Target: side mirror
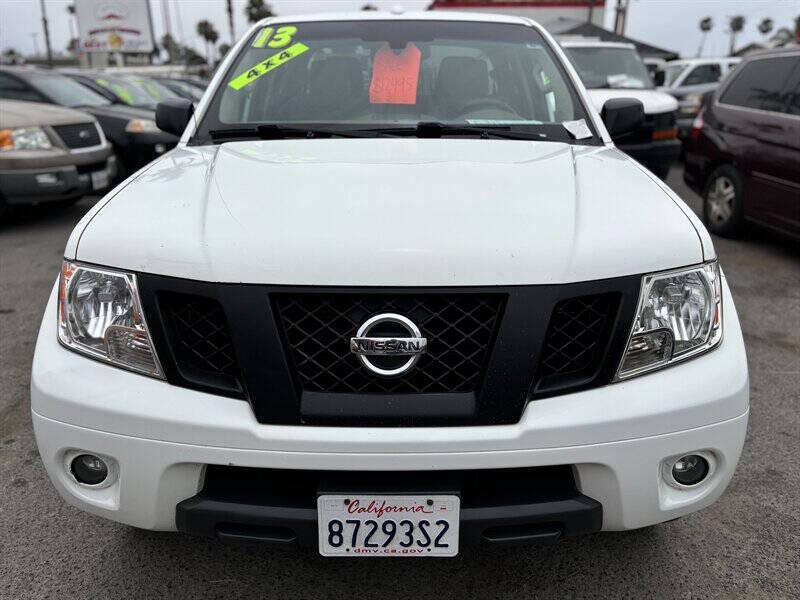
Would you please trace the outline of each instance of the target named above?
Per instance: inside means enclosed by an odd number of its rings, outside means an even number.
[[[653,75],[653,79],[655,86],[659,87],[664,85],[665,79],[665,70],[657,70]]]
[[[612,138],[630,133],[634,131],[642,125],[644,121],[644,109],[641,101],[631,98],[614,98],[606,101],[603,106],[601,113],[601,117],[609,133]]]
[[[170,98],[166,100],[158,103],[156,110],[156,123],[158,128],[166,132],[181,136],[193,115],[194,107],[191,101],[183,98]]]

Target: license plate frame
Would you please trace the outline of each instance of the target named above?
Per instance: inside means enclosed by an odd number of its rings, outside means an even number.
[[[322,556],[371,557],[453,557],[459,553],[460,497],[452,494],[384,494],[354,493],[350,494],[320,494],[317,502],[319,551]]]

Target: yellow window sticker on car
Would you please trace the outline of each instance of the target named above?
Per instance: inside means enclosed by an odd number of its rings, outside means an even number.
[[[262,30],[251,47],[258,48],[263,48],[265,45],[271,48],[281,48],[289,44],[294,36],[297,32],[297,27],[293,26],[278,27],[277,31],[272,27],[267,27]],[[275,32],[274,37],[271,35]]]
[[[255,80],[292,59],[306,52],[310,48],[299,42],[271,56],[255,65],[228,82],[228,86],[237,91],[245,87]]]

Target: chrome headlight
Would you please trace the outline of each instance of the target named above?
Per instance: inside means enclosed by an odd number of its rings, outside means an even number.
[[[643,276],[638,307],[627,348],[617,373],[617,379],[623,379],[660,368],[706,351],[716,346],[722,340],[722,305],[720,272],[716,261],[696,267]]]
[[[0,150],[31,150],[48,149],[52,148],[52,144],[49,138],[43,129],[39,127],[24,127],[26,128],[4,129],[0,130]]]
[[[64,261],[61,274],[58,301],[59,341],[69,348],[92,357],[133,371],[160,378],[164,378],[145,320],[137,290],[135,274],[91,267]]]

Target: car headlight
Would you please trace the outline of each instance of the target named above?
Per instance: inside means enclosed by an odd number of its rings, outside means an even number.
[[[720,273],[718,265],[716,261],[696,267],[643,276],[638,307],[626,350],[617,373],[617,379],[624,379],[646,372],[661,368],[704,352],[718,345],[722,338],[722,306]]]
[[[702,95],[698,94],[688,94],[684,99],[679,102],[680,108],[680,113],[683,115],[696,115],[700,110],[702,103]]]
[[[58,333],[60,342],[69,348],[92,357],[133,371],[160,378],[164,376],[154,348],[141,307],[136,284],[136,278],[133,274],[86,266],[76,263],[65,261],[62,266],[58,300]]]
[[[4,129],[0,130],[0,151],[7,150],[31,150],[48,149],[52,148],[52,144],[49,138],[43,129],[39,127],[24,127],[26,128]]]
[[[160,131],[155,122],[155,121],[147,119],[131,119],[126,125],[125,131],[131,133],[151,133]]]

